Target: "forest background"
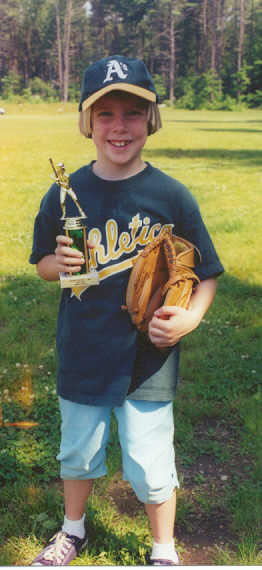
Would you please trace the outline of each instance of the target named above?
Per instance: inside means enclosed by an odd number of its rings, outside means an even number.
[[[153,76],[163,103],[186,109],[201,109],[232,110],[244,107],[258,107],[262,105],[262,0],[129,0],[90,0],[86,3],[81,0],[0,0],[0,99],[5,100],[38,102],[42,100],[54,100],[73,101],[78,100],[82,74],[88,65],[99,58],[118,53],[132,57],[138,57],[144,60]]]

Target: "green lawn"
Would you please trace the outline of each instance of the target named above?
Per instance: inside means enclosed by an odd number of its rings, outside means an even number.
[[[174,406],[176,425],[175,441],[181,486],[179,491],[176,532],[178,549],[185,564],[253,565],[262,563],[261,544],[262,467],[261,360],[262,322],[261,222],[262,216],[262,111],[232,112],[178,111],[161,108],[164,128],[149,138],[144,151],[144,158],[188,186],[196,197],[226,271],[220,279],[216,300],[197,331],[184,339],[179,390]],[[0,180],[2,212],[0,238],[0,286],[0,389],[4,421],[33,420],[39,424],[28,431],[6,426],[0,427],[0,517],[0,565],[27,565],[59,524],[64,509],[56,456],[59,443],[59,417],[55,392],[55,329],[60,290],[58,284],[41,282],[28,262],[32,239],[33,222],[42,196],[51,183],[50,155],[55,163],[64,161],[68,173],[95,157],[93,143],[79,135],[77,125],[77,105],[10,105],[0,101],[8,113],[0,118]],[[142,506],[137,502],[128,486],[121,481],[121,459],[113,419],[108,462],[108,476],[97,483],[87,513],[90,541],[89,549],[74,562],[79,565],[143,565],[150,548],[150,534]]]

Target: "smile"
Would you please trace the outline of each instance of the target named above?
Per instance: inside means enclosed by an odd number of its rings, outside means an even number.
[[[131,141],[130,140],[124,141],[123,140],[121,141],[109,140],[110,144],[115,147],[118,148],[126,147],[126,146],[130,144]]]

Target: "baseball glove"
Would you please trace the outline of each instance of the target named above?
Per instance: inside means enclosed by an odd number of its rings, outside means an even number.
[[[126,295],[126,308],[129,312],[132,321],[140,331],[146,332],[154,311],[162,305],[180,306],[187,309],[188,307],[193,288],[199,281],[199,279],[192,269],[200,259],[200,254],[197,248],[187,240],[173,235],[171,231],[167,230],[158,236],[140,252],[134,263],[129,279]]]

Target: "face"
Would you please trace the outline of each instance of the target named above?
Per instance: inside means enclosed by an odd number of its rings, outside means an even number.
[[[140,98],[136,96],[128,94],[121,95],[113,94],[109,94],[97,100],[92,109],[92,137],[97,149],[97,165],[106,173],[111,171],[123,175],[125,172],[134,173],[139,170],[143,162],[141,158],[141,152],[147,138],[147,104]]]

